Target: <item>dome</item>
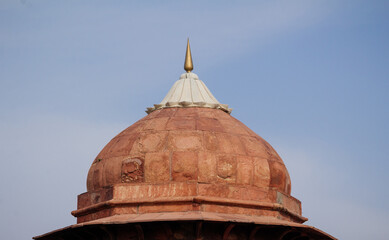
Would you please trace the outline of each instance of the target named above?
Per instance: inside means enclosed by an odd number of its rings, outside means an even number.
[[[78,196],[78,209],[72,213],[80,223],[106,217],[124,214],[142,215],[152,213],[165,213],[212,212],[230,214],[241,214],[259,217],[268,217],[300,223],[308,220],[301,216],[301,203],[291,196],[291,181],[283,161],[271,145],[230,114],[220,109],[204,107],[168,107],[155,110],[114,137],[95,158],[89,171],[87,179],[87,192]],[[106,206],[110,211],[101,211],[101,206]]]
[[[132,218],[154,221],[155,217],[147,214],[166,214],[161,219],[183,218],[197,214],[196,220],[204,219],[204,214],[225,214],[229,215],[212,215],[211,219],[219,219],[252,222],[256,217],[260,223],[269,222],[268,218],[290,222],[301,223],[308,220],[301,215],[301,202],[291,196],[291,181],[287,170],[282,160],[272,146],[242,123],[230,115],[232,109],[218,101],[196,74],[190,72],[193,68],[188,44],[185,71],[160,103],[148,108],[147,115],[120,133],[109,142],[95,158],[88,173],[87,182],[87,192],[78,196],[78,208],[71,213],[77,217],[78,224],[99,219],[106,219],[124,215],[128,222]]]
[[[154,111],[120,133],[109,142],[98,155],[91,166],[87,180],[87,191],[92,191],[115,184],[132,184],[143,183],[154,184],[168,182],[182,182],[189,181],[220,185],[233,185],[259,188],[265,191],[272,189],[283,193],[290,194],[290,178],[282,160],[273,148],[263,139],[238,120],[227,113],[218,109],[214,109],[193,107],[194,108],[166,108]]]
[[[212,212],[230,214],[244,214],[244,216],[269,217],[300,223],[308,220],[301,216],[301,203],[290,195],[291,185],[289,174],[282,160],[271,145],[238,120],[223,110],[205,107],[168,107],[155,110],[114,137],[95,158],[89,171],[87,179],[87,192],[78,196],[78,209],[72,213],[80,223],[106,217],[124,214],[135,214],[135,216],[152,213],[165,213]],[[108,209],[101,210],[103,206]]]
[[[110,141],[95,158],[89,170],[87,180],[87,192],[78,195],[77,210],[72,211],[72,215],[78,218],[75,224],[34,238],[43,240],[60,239],[227,239],[336,239],[331,236],[313,227],[301,224],[307,220],[302,214],[300,201],[291,196],[291,181],[283,161],[271,145],[230,114],[232,110],[228,105],[220,103],[196,74],[192,73],[193,67],[188,40],[186,59],[184,67],[186,71],[174,85],[160,103],[148,108],[147,115],[121,132]]]

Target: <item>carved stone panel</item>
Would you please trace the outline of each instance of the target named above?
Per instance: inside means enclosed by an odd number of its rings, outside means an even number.
[[[129,158],[131,159],[127,159],[122,162],[121,173],[121,182],[124,183],[139,182],[143,182],[144,178],[144,167],[143,160],[136,158]]]

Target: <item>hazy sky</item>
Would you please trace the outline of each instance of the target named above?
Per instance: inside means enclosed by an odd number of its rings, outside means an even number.
[[[190,37],[195,71],[219,101],[233,108],[232,114],[268,141],[278,152],[284,160],[292,179],[292,195],[302,201],[303,215],[310,219],[307,223],[323,230],[342,240],[388,239],[389,159],[389,1],[328,0],[316,1],[165,1],[147,1],[0,0],[0,225],[1,239],[14,240],[29,239],[33,236],[76,223],[69,211],[76,210],[76,196],[86,191],[87,172],[94,158],[108,141],[125,128],[144,116],[146,108],[160,102],[172,85],[183,72],[186,38]]]

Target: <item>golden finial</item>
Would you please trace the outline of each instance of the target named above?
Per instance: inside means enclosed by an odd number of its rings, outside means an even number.
[[[190,47],[189,40],[189,39],[188,37],[187,43],[187,47],[185,61],[184,68],[186,71],[187,72],[191,72],[193,70],[193,66]]]

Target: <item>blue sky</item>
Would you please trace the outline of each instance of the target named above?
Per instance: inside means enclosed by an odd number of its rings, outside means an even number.
[[[69,213],[76,208],[76,196],[86,190],[86,175],[92,161],[105,144],[119,132],[145,115],[144,110],[155,103],[159,103],[183,71],[186,38],[190,36],[195,72],[219,100],[233,108],[232,114],[268,141],[282,157],[290,173],[292,181],[292,195],[302,201],[303,215],[309,218],[308,224],[319,228],[341,239],[387,239],[388,233],[386,198],[388,200],[389,140],[389,26],[389,1],[307,1],[171,1],[167,3],[162,1],[120,1],[0,0],[0,153],[2,157],[0,172],[0,231],[6,239],[24,239],[75,223],[75,219]]]

